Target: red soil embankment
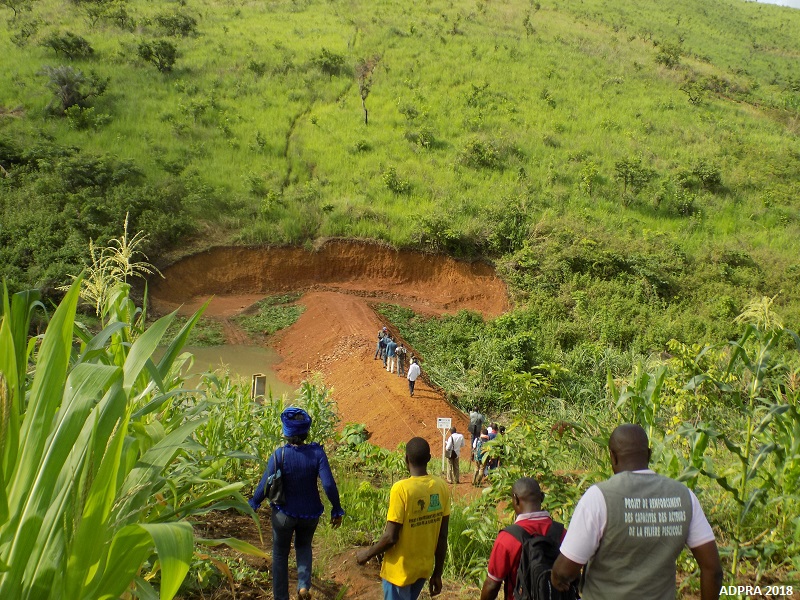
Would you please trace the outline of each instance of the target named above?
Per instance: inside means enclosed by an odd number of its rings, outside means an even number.
[[[165,279],[152,283],[152,304],[161,312],[182,305],[184,311],[192,312],[214,294],[207,316],[230,317],[266,295],[291,291],[306,291],[299,302],[307,308],[297,323],[276,336],[274,344],[283,359],[276,369],[280,378],[291,384],[298,384],[312,373],[321,372],[337,403],[343,422],[364,423],[372,434],[371,441],[390,449],[416,435],[427,438],[435,456],[441,452],[441,436],[436,427],[436,417],[451,417],[459,431],[466,431],[466,417],[445,401],[442,394],[420,379],[413,398],[409,397],[407,379],[387,373],[379,360],[373,360],[377,332],[383,324],[371,306],[372,302],[390,302],[410,307],[419,312],[434,314],[469,309],[493,318],[508,309],[507,289],[488,264],[461,262],[445,257],[389,249],[382,246],[349,242],[330,242],[315,253],[297,249],[218,248],[183,259],[164,270]]]

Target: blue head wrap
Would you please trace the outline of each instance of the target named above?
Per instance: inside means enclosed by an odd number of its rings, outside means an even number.
[[[291,407],[284,410],[281,415],[282,429],[283,436],[290,437],[307,434],[312,423],[312,419],[306,411],[300,408],[295,407]]]

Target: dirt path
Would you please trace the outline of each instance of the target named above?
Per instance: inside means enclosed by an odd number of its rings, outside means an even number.
[[[291,382],[299,382],[311,372],[321,372],[327,385],[331,386],[343,421],[364,423],[371,434],[370,441],[387,448],[395,448],[398,444],[415,436],[426,437],[435,452],[441,445],[441,436],[436,426],[436,417],[451,417],[454,425],[462,431],[466,430],[467,421],[463,414],[445,401],[442,395],[421,379],[417,381],[414,398],[410,397],[407,379],[387,372],[380,359],[374,359],[376,336],[383,323],[363,298],[339,292],[312,292],[303,296],[300,301],[307,308],[298,322],[284,333],[275,347],[284,360],[276,369],[281,379]]]
[[[376,302],[394,302],[428,314],[454,313],[461,309],[475,310],[491,318],[509,309],[506,288],[487,264],[459,262],[449,258],[410,252],[398,252],[384,246],[332,241],[314,253],[298,249],[270,249],[220,248],[188,257],[163,270],[166,279],[152,282],[153,307],[162,312],[182,305],[183,312],[192,312],[214,294],[206,314],[224,319],[226,337],[237,340],[239,335],[227,320],[268,294],[290,291],[307,290],[299,302],[307,308],[296,324],[277,335],[274,345],[284,360],[276,369],[281,380],[296,385],[314,372],[321,372],[338,405],[343,423],[353,422],[364,423],[372,435],[371,442],[391,449],[414,436],[426,437],[436,455],[440,451],[442,438],[436,427],[436,417],[451,417],[458,430],[466,431],[466,417],[445,401],[443,395],[424,380],[418,380],[414,398],[410,398],[406,379],[387,373],[379,360],[373,360],[377,332],[383,324],[371,306]]]

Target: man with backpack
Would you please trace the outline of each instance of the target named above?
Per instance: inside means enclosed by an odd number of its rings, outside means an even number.
[[[564,526],[552,520],[547,511],[543,511],[541,506],[544,496],[537,481],[532,478],[524,477],[517,480],[512,488],[512,503],[516,518],[514,524],[502,530],[496,539],[489,558],[488,575],[482,587],[480,600],[493,600],[497,598],[500,589],[504,584],[506,600],[548,600],[577,598],[575,587],[563,594],[550,587],[550,569],[559,552],[559,546],[565,532]]]
[[[375,353],[374,358],[376,361],[380,355],[382,359],[383,355],[382,351],[384,346],[383,339],[388,333],[387,327],[384,326],[378,333],[377,338],[376,352]]]
[[[484,446],[489,440],[487,428],[482,428],[480,435],[475,441],[473,449],[473,458],[475,462],[476,469],[473,478],[473,486],[479,486],[482,484],[483,480],[487,473],[487,467],[486,462],[488,457]]]
[[[395,351],[397,359],[398,376],[402,378],[405,374],[405,365],[407,353],[406,349],[400,341]]]
[[[469,413],[469,423],[468,430],[471,436],[470,444],[473,449],[475,448],[477,440],[480,438],[484,423],[484,416],[479,412],[477,407],[475,405]]]
[[[723,575],[714,534],[694,493],[682,483],[657,474],[648,468],[651,452],[647,435],[641,426],[634,424],[622,424],[613,431],[609,440],[609,452],[614,475],[609,479],[590,487],[577,504],[570,523],[570,530],[562,545],[559,556],[552,570],[552,584],[559,589],[564,589],[580,576],[581,568],[585,565],[581,594],[587,600],[645,598],[656,600],[674,600],[676,596],[676,561],[684,547],[688,546],[700,567],[701,600],[716,600],[719,596]]]

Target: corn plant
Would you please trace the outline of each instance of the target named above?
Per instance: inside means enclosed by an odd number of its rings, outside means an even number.
[[[650,373],[640,368],[639,373],[634,375],[632,384],[620,389],[615,383],[609,370],[607,374],[608,390],[623,421],[640,424],[648,434],[648,438],[652,440],[658,428],[658,419],[662,401],[661,395],[667,370],[665,366],[659,366],[654,373]]]
[[[129,591],[152,598],[154,592],[149,582],[157,572],[161,598],[173,598],[186,574],[194,549],[193,529],[184,518],[220,503],[250,512],[238,490],[242,485],[221,483],[197,498],[191,495],[192,486],[204,476],[172,466],[187,439],[203,418],[193,413],[162,423],[160,413],[180,393],[172,367],[191,327],[203,310],[195,314],[157,362],[152,355],[174,314],[166,316],[145,330],[142,317],[128,296],[129,286],[120,283],[111,290],[104,311],[107,326],[93,338],[74,325],[81,281],[79,277],[68,291],[40,339],[25,340],[36,294],[4,295],[0,340],[0,401],[2,432],[0,487],[0,598],[116,598]],[[29,363],[33,365],[31,377],[25,376]],[[80,345],[72,346],[76,335]]]
[[[464,504],[456,500],[452,503],[448,536],[448,556],[445,565],[446,577],[479,585],[485,577],[488,561],[495,538],[500,527],[496,504],[487,497],[482,497],[468,504]]]
[[[761,545],[769,545],[771,523],[760,533],[752,532],[750,526],[757,509],[779,504],[785,505],[777,521],[781,528],[777,536],[785,539],[792,528],[798,527],[792,513],[785,514],[785,508],[796,505],[797,466],[800,462],[800,422],[797,407],[797,388],[786,360],[793,356],[786,353],[784,341],[788,337],[800,350],[800,338],[793,332],[785,328],[772,312],[770,298],[752,304],[736,320],[747,325],[739,339],[730,343],[727,363],[720,368],[715,366],[702,370],[685,383],[684,390],[693,391],[703,386],[715,388],[720,399],[734,410],[737,426],[730,431],[702,422],[696,424],[684,423],[680,430],[681,435],[692,444],[693,452],[693,470],[714,481],[733,501],[736,507],[736,515],[730,535],[733,539],[731,573],[736,578],[744,548],[750,548],[763,564],[774,552],[766,548],[758,549],[759,540],[766,540]],[[733,463],[705,456],[709,442],[724,447]],[[796,544],[783,544],[794,548],[787,555],[796,554]]]

